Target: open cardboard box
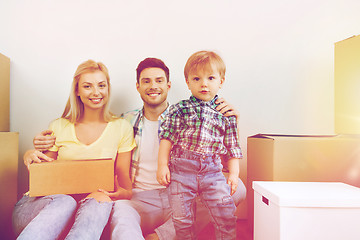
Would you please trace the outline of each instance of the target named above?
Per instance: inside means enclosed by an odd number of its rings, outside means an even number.
[[[89,193],[97,191],[99,189],[103,189],[109,191],[114,191],[114,160],[110,159],[98,159],[96,160],[84,160],[62,161],[57,160],[50,162],[34,163],[30,165],[29,174],[29,193],[31,197],[36,196],[42,196],[56,194],[74,194]]]

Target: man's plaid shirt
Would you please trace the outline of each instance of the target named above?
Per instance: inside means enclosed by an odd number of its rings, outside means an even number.
[[[160,134],[160,139],[166,139],[172,142],[173,146],[180,146],[181,148],[200,153],[208,154],[214,153],[225,156],[225,159],[236,158],[242,158],[242,154],[238,138],[236,117],[234,116],[226,117],[216,110],[215,111],[216,106],[215,102],[218,96],[209,102],[205,102],[192,96],[187,100],[183,100],[176,104],[171,106],[167,115],[161,126],[162,130]]]
[[[127,120],[133,125],[135,142],[136,142],[137,146],[133,151],[132,155],[131,164],[131,172],[130,172],[132,181],[133,183],[135,179],[135,175],[136,177],[138,173],[139,159],[139,151],[141,143],[142,132],[143,126],[143,121],[144,117],[143,112],[143,108],[141,108],[122,114],[121,117]],[[159,128],[158,132],[160,135],[160,129],[161,123],[165,118],[165,117],[168,112],[169,106],[159,117],[158,122],[159,120]]]

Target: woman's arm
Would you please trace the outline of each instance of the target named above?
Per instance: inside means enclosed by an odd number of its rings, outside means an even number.
[[[118,153],[116,158],[115,165],[115,192],[111,193],[101,189],[98,191],[102,192],[112,198],[117,199],[131,199],[132,195],[132,185],[129,172],[130,172],[130,165],[132,152],[131,151],[127,152]]]

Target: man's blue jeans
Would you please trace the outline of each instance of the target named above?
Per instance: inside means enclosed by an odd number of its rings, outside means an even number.
[[[210,215],[215,227],[216,239],[236,239],[236,221],[235,212],[236,208],[233,200],[230,194],[230,189],[222,172],[221,158],[215,154],[206,155],[177,148],[172,151],[170,162],[171,182],[169,186],[169,200],[173,215],[172,214],[173,221],[176,231],[176,235],[178,239],[196,239],[194,224],[195,220],[194,205],[196,197],[199,195],[202,201],[209,211]]]

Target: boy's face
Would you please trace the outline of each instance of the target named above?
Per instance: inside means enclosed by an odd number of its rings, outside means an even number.
[[[136,83],[137,91],[139,92],[144,104],[155,107],[167,101],[167,94],[171,86],[171,83],[167,81],[166,75],[164,71],[160,68],[146,68],[140,73],[139,82],[140,83]]]
[[[210,101],[214,98],[218,91],[222,86],[226,78],[221,78],[220,74],[216,68],[208,66],[208,67],[195,69],[189,73],[188,77],[186,80],[188,87],[192,93],[193,96],[201,100],[206,101]]]

